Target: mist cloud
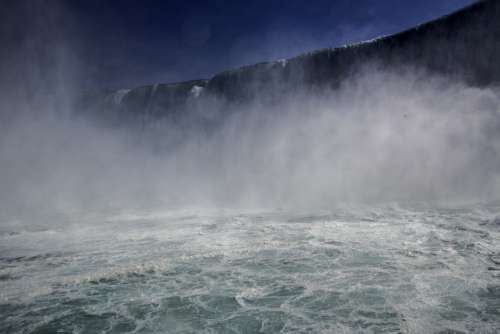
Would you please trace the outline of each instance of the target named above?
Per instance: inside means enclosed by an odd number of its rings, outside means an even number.
[[[500,143],[498,139],[500,94],[497,88],[475,88],[411,70],[390,72],[368,67],[337,90],[313,94],[305,90],[274,104],[256,101],[231,105],[216,128],[208,131],[198,126],[186,126],[165,122],[151,125],[140,131],[125,129],[111,129],[83,119],[55,114],[49,109],[40,111],[45,117],[19,119],[4,133],[0,145],[2,213],[6,216],[45,212],[76,212],[110,209],[196,206],[246,208],[329,208],[344,202],[379,202],[398,201],[425,202],[488,201],[497,198],[499,187]],[[217,114],[223,103],[201,104],[201,112]],[[76,110],[61,114],[72,115]]]

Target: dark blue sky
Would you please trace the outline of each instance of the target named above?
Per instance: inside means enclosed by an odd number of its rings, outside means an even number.
[[[456,10],[475,1],[471,0],[260,0],[245,1],[231,0],[173,0],[169,1],[153,0],[98,0],[36,1],[26,1],[22,10],[13,5],[9,14],[9,6],[0,13],[0,18],[10,18],[0,26],[8,35],[10,26],[31,24],[30,36],[37,39],[38,33],[44,41],[38,45],[51,45],[47,59],[56,45],[64,45],[66,52],[77,59],[71,63],[81,71],[80,78],[87,83],[110,88],[129,87],[158,82],[169,82],[200,78],[207,78],[220,71],[257,62],[289,57],[311,50],[355,42],[397,32]],[[12,16],[14,7],[21,14]]]

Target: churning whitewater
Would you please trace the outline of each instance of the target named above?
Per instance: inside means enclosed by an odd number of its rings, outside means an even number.
[[[479,205],[448,208],[411,207],[405,208],[395,204],[375,207],[347,206],[331,211],[304,213],[189,210],[142,214],[138,213],[77,217],[68,223],[48,229],[17,229],[15,223],[2,225],[1,240],[0,278],[2,286],[0,298],[0,332],[7,333],[355,333],[498,333],[500,326],[500,223],[499,205]]]

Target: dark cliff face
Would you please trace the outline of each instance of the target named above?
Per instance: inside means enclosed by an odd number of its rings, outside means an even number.
[[[118,114],[122,122],[130,118],[144,122],[161,119],[176,119],[188,113],[198,105],[214,99],[231,103],[237,103],[257,98],[263,101],[279,101],[280,97],[293,93],[297,90],[314,90],[335,89],[347,78],[361,70],[364,66],[372,64],[379,68],[395,70],[402,68],[422,69],[431,73],[439,74],[477,86],[494,85],[500,83],[500,0],[484,0],[452,14],[395,35],[341,48],[325,49],[301,55],[292,59],[262,63],[220,73],[208,80],[198,80],[173,84],[160,84],[119,91],[89,95],[81,101],[87,110],[99,110],[100,116],[113,118]]]

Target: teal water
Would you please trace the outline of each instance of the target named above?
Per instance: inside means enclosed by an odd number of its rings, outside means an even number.
[[[500,333],[500,230],[499,207],[476,206],[450,209],[404,209],[394,205],[368,208],[350,207],[310,214],[278,212],[253,213],[217,212],[190,210],[143,214],[97,215],[37,228],[15,223],[5,224],[0,236],[0,333],[442,333]]]

